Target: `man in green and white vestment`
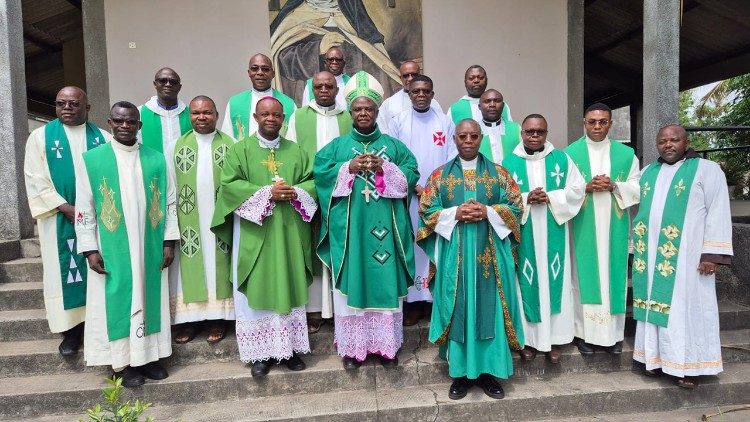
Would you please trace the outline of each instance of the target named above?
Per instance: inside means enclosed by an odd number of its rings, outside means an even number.
[[[333,75],[337,88],[337,92],[335,96],[335,103],[339,109],[346,110],[346,104],[343,93],[345,85],[351,77],[344,72],[346,62],[343,50],[337,46],[332,46],[325,52],[324,61],[325,70]],[[309,78],[306,82],[301,104],[304,106],[314,102],[315,96],[314,97],[313,78]]]
[[[488,89],[480,96],[479,107],[482,119],[479,123],[482,129],[484,136],[479,152],[497,164],[502,163],[503,159],[511,154],[518,145],[521,144],[521,127],[517,122],[503,120],[502,114],[506,108],[502,94],[498,91],[494,89]]]
[[[232,295],[230,243],[218,239],[210,229],[215,205],[215,194],[220,184],[221,173],[229,149],[234,143],[233,137],[216,130],[218,115],[214,101],[207,96],[197,96],[190,102],[189,109],[192,129],[177,140],[172,158],[175,171],[177,196],[177,212],[181,241],[175,281],[170,280],[170,306],[172,323],[180,325],[174,339],[176,343],[187,343],[200,331],[200,322],[208,321],[205,325],[208,331],[207,342],[212,343],[220,341],[225,336],[227,320],[234,320],[234,306]],[[230,236],[231,228],[228,224],[220,229]]]
[[[430,285],[434,299],[428,340],[440,345],[440,356],[448,359],[448,372],[453,381],[449,390],[449,398],[456,400],[465,396],[472,385],[477,385],[490,397],[500,399],[504,397],[503,388],[495,378],[509,378],[513,372],[512,350],[520,350],[524,345],[520,299],[516,294],[513,251],[520,239],[519,217],[524,208],[520,190],[507,170],[478,153],[481,137],[480,125],[470,119],[463,119],[456,127],[454,138],[459,155],[433,171],[420,198],[421,223],[417,235],[417,241],[431,259],[434,277]]]
[[[265,97],[258,102],[254,115],[258,128],[257,133],[233,145],[228,152],[223,170],[211,228],[218,238],[232,245],[232,277],[233,281],[237,339],[241,361],[252,362],[252,377],[265,377],[276,359],[295,372],[306,368],[298,353],[310,353],[305,311],[313,266],[312,256],[311,221],[318,208],[312,174],[312,163],[307,152],[297,144],[278,135],[284,120],[282,104],[274,97]],[[222,228],[227,224],[231,225],[231,239]]]
[[[191,129],[189,111],[185,103],[177,97],[182,87],[180,77],[172,68],[164,67],[155,74],[153,84],[157,95],[153,96],[144,104],[139,107],[139,112],[141,117],[142,127],[138,135],[141,142],[153,149],[162,153],[167,157],[171,157],[177,139]]]
[[[399,90],[383,101],[382,105],[379,108],[377,124],[381,132],[386,134],[393,135],[391,126],[395,117],[408,110],[412,110],[412,103],[409,94],[409,84],[415,76],[422,74],[418,63],[410,60],[402,62],[399,68],[400,78],[403,88]],[[442,107],[433,97],[430,103],[430,108],[440,113],[443,113]]]
[[[474,120],[481,124],[482,118],[479,106],[480,98],[487,88],[488,82],[486,71],[482,66],[476,64],[471,66],[466,70],[464,82],[467,94],[458,100],[449,107],[447,114],[455,124],[464,119],[469,118]],[[502,110],[502,119],[506,122],[512,121],[509,107],[506,103]]]
[[[730,265],[733,253],[731,211],[725,175],[718,164],[699,157],[689,146],[686,131],[681,126],[669,125],[659,131],[656,142],[660,158],[644,168],[640,179],[641,197],[639,212],[633,223],[634,258],[633,263],[633,316],[637,321],[633,358],[644,364],[648,375],[656,375],[660,372],[676,377],[678,386],[693,389],[696,385],[695,375],[717,375],[723,370],[718,309],[715,285],[716,265]]]
[[[609,139],[608,132],[612,124],[611,111],[605,104],[597,103],[588,107],[584,116],[585,136],[573,142],[564,150],[571,158],[587,182],[586,197],[579,213],[572,221],[572,232],[571,255],[575,257],[573,261],[573,292],[575,319],[574,327],[577,347],[583,356],[593,354],[596,346],[604,347],[611,354],[621,354],[624,335],[627,283],[629,216],[627,209],[639,202],[639,163],[630,147]]]
[[[294,100],[280,91],[271,88],[275,73],[271,60],[264,54],[255,54],[250,58],[247,72],[252,84],[251,89],[239,92],[231,97],[227,104],[221,129],[225,134],[230,134],[237,140],[241,140],[250,136],[258,130],[258,124],[253,117],[257,102],[262,98],[270,96],[280,101],[283,107],[284,119],[281,134],[285,133],[288,120],[297,108]]]
[[[317,252],[324,265],[331,271],[335,319],[335,345],[346,369],[357,369],[370,353],[379,355],[382,364],[389,367],[397,365],[397,353],[403,342],[402,301],[414,276],[413,234],[409,214],[409,198],[419,178],[416,159],[402,142],[380,132],[376,123],[378,107],[382,102],[383,91],[378,81],[363,70],[352,76],[346,87],[345,97],[349,105],[354,127],[349,134],[335,139],[317,153],[315,161],[315,182],[321,202],[322,226]]]
[[[26,144],[24,168],[25,183],[30,210],[37,222],[43,267],[43,289],[47,321],[52,333],[62,333],[63,339],[58,349],[62,356],[75,355],[78,351],[82,340],[86,298],[86,274],[85,259],[77,255],[74,224],[76,197],[75,187],[77,171],[82,164],[81,155],[86,151],[111,140],[111,135],[87,120],[89,106],[86,93],[78,87],[68,86],[58,91],[55,101],[56,119],[31,133]]]
[[[327,71],[323,71],[316,74],[312,79],[313,101],[297,110],[291,117],[287,134],[288,139],[297,143],[309,156],[310,162],[314,162],[315,154],[334,138],[348,134],[352,128],[352,121],[351,116],[345,107],[340,107],[337,101],[339,88],[333,74]],[[315,254],[316,265],[313,281],[309,288],[309,301],[306,309],[308,313],[308,328],[311,333],[319,330],[323,318],[333,318],[332,296],[330,284],[330,274],[327,268],[319,264],[319,260]],[[315,240],[319,232],[320,220],[316,218],[313,231]]]
[[[525,346],[521,353],[522,360],[530,361],[535,358],[537,351],[545,352],[549,361],[554,364],[559,363],[561,353],[557,345],[569,344],[574,339],[574,317],[572,293],[568,221],[578,213],[585,196],[585,182],[574,163],[563,151],[555,149],[547,139],[548,128],[546,119],[538,114],[532,114],[523,119],[521,136],[523,140],[503,161],[503,165],[513,177],[522,192],[524,211],[521,218],[521,241],[518,249],[517,286],[523,305],[521,309],[524,330]]]
[[[158,360],[172,354],[168,286],[166,269],[174,258],[174,243],[179,237],[175,206],[175,191],[162,154],[137,142],[137,131],[141,126],[137,106],[122,100],[114,104],[110,113],[109,124],[115,140],[85,153],[77,181],[76,232],[78,239],[78,252],[86,256],[89,265],[84,350],[84,358],[88,366],[111,365],[117,377],[123,377],[123,386],[132,387],[144,384],[144,377],[159,380],[169,376]]]

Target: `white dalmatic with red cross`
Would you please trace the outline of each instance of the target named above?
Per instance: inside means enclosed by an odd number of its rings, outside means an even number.
[[[456,155],[457,151],[453,139],[454,125],[450,119],[440,110],[430,107],[426,112],[419,112],[411,108],[394,117],[391,123],[391,131],[390,135],[404,142],[417,159],[420,176],[418,186],[424,187],[431,173]],[[415,281],[408,291],[407,302],[424,301],[432,301],[428,286],[429,259],[421,248],[415,245]],[[418,227],[418,213],[419,197],[413,192],[410,207],[410,215],[415,233]]]

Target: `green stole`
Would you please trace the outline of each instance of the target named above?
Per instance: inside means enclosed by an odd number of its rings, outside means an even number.
[[[105,300],[108,335],[110,342],[130,336],[132,287],[133,279],[127,228],[122,220],[123,214],[121,193],[117,191],[120,187],[116,156],[112,144],[106,144],[101,147],[87,152],[83,156],[92,190],[97,217],[97,224],[100,241],[100,250],[107,272],[105,279]],[[144,305],[145,335],[160,332],[161,308],[161,285],[164,233],[166,209],[166,164],[163,154],[141,145],[139,155],[143,176],[145,198],[148,208],[144,231]]]
[[[62,288],[64,310],[85,306],[86,298],[87,260],[81,255],[77,254],[76,235],[74,225],[59,211],[56,215],[56,236]],[[58,194],[63,197],[68,204],[74,205],[76,200],[76,187],[75,170],[70,145],[62,123],[59,119],[54,119],[45,126],[45,151],[48,167],[54,187]],[[92,123],[86,121],[86,149],[90,150],[104,143],[105,140],[99,128]]]
[[[314,94],[312,84],[312,79],[314,78],[308,78],[306,82],[306,89],[308,92],[309,98],[314,101]],[[346,84],[351,79],[349,75],[344,73],[342,76],[343,82],[345,86]],[[302,106],[307,105],[306,103]],[[344,89],[340,87],[339,89]]]
[[[450,116],[456,126],[462,119],[473,119],[472,108],[471,110],[472,105],[470,101],[464,98],[461,98],[450,106]],[[502,120],[506,123],[513,121],[508,117],[509,112],[509,108],[507,103],[505,103],[501,115]]]
[[[535,252],[535,243],[533,233],[533,220],[530,215],[525,224],[521,225],[521,240],[518,251],[519,261],[517,272],[526,320],[533,323],[541,323],[538,271]],[[546,206],[547,222],[547,263],[550,297],[550,308],[551,314],[560,314],[565,258],[565,224],[559,225],[554,218],[549,206]],[[544,158],[546,179],[544,191],[549,192],[564,188],[566,184],[568,171],[568,161],[567,156],[563,151],[553,150]],[[515,154],[511,154],[504,159],[503,164],[513,176],[520,188],[522,193],[528,193],[530,189],[527,167],[527,160]]]
[[[495,163],[500,163],[505,156],[506,157],[511,156],[514,149],[520,142],[520,125],[517,123],[512,121],[508,121],[504,123],[506,127],[505,135],[501,135],[501,141],[504,157],[496,157],[493,156],[490,139],[489,135],[484,135],[480,145],[479,152]]]
[[[656,259],[662,261],[657,264],[648,260],[648,231],[650,227],[650,214],[653,198],[652,191],[655,187],[657,178],[662,166],[662,162],[654,162],[643,173],[640,180],[641,192],[641,200],[638,214],[634,219],[634,254],[632,279],[633,291],[633,316],[635,320],[651,323],[663,327],[668,327],[669,317],[676,273],[676,268],[681,245],[683,229],[690,193],[700,160],[695,158],[689,158],[682,164],[673,177],[664,204],[655,204],[659,206],[664,205],[658,244]],[[648,290],[648,268],[654,264],[654,271],[650,294]]]
[[[317,119],[318,113],[309,105],[301,108],[295,111],[295,130],[298,144],[308,155],[313,162],[318,149],[317,140]],[[336,116],[339,132],[339,136],[347,135],[352,129],[352,120],[350,114],[344,111]]]
[[[495,265],[491,266],[489,260],[495,261],[495,246],[492,240],[492,233],[488,220],[475,223],[458,223],[457,232],[459,257],[463,248],[464,236],[461,236],[460,231],[472,225],[476,226],[476,260],[464,256],[458,260],[456,298],[448,336],[451,340],[461,343],[465,343],[465,318],[466,312],[464,271],[462,267],[467,260],[475,265],[477,309],[478,314],[476,331],[478,339],[494,339],[495,327],[496,299],[498,274]],[[457,156],[444,166],[441,178],[444,182],[440,184],[441,201],[445,209],[465,203],[464,176],[460,158]],[[481,159],[481,154],[476,166],[476,199],[482,203],[495,204],[500,202],[501,189],[487,189],[499,180],[495,166],[488,160]],[[488,183],[479,182],[483,177]]]
[[[587,193],[580,212],[573,220],[573,241],[575,248],[578,279],[582,304],[602,304],[595,229],[595,214],[593,200],[593,193]],[[625,314],[626,303],[629,217],[626,212],[619,207],[613,194],[610,193],[612,199],[610,229],[609,260],[609,276],[610,310],[611,314]],[[627,180],[634,158],[634,154],[631,148],[613,140],[610,143],[610,176],[613,181],[621,182]],[[564,149],[577,166],[588,184],[592,179],[587,142],[584,136]]]
[[[203,302],[208,300],[203,255],[203,248],[201,244],[200,227],[196,194],[197,177],[198,143],[195,133],[191,130],[176,141],[174,161],[178,194],[178,220],[180,231],[180,269],[183,298],[184,303]],[[233,291],[230,271],[231,261],[231,245],[223,241],[217,235],[215,249],[216,299],[224,299],[232,297]],[[229,136],[217,130],[211,145],[211,157],[215,194],[221,182],[221,174],[226,158],[227,153],[234,142]],[[222,232],[224,238],[231,238],[231,225],[227,222],[214,230]]]
[[[251,135],[249,132],[249,124],[252,95],[252,90],[245,90],[231,97],[229,101],[229,115],[233,131],[233,135],[236,140],[241,140]],[[285,133],[285,128],[292,114],[295,110],[295,105],[293,100],[281,92],[273,88],[272,96],[281,102],[284,114],[284,121],[281,133]]]
[[[159,152],[164,153],[163,148],[163,136],[161,120],[161,116],[155,113],[145,105],[140,107],[140,119],[142,123],[141,134],[143,144]],[[179,121],[181,135],[184,135],[187,131],[191,130],[190,115],[189,107],[187,107],[178,115]]]

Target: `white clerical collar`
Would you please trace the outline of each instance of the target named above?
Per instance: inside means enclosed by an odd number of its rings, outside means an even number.
[[[524,146],[523,141],[517,144],[512,153],[524,159],[535,161],[533,160],[540,160],[547,156],[555,148],[549,141],[545,141],[545,143],[542,150],[536,151],[532,154],[528,154]]]
[[[500,126],[501,128],[504,124],[504,123],[501,117],[498,121],[494,122],[489,122],[483,119],[482,118],[482,123],[487,127],[491,127],[491,128]]]
[[[157,96],[152,96],[144,105],[150,110],[156,114],[160,116],[167,117],[173,117],[178,115],[185,110],[186,106],[179,98],[177,101],[177,105],[175,108],[168,110],[162,107],[158,102]]]
[[[337,103],[335,103],[331,106],[323,106],[319,105],[316,101],[312,101],[309,105],[315,111],[319,114],[326,116],[332,116],[340,114],[343,110],[339,108]]]
[[[267,96],[273,96],[273,89],[269,87],[267,90],[263,91],[256,90],[255,88],[251,88],[252,94],[261,98]]]
[[[465,159],[459,157],[460,160],[462,165],[462,169],[465,170],[469,170],[476,169],[478,156],[471,160],[463,160]]]
[[[214,137],[217,132],[214,130],[213,132],[206,134],[202,134],[195,132],[196,139],[200,142],[206,142],[210,143],[213,141]]]
[[[116,149],[129,152],[135,151],[139,149],[141,144],[140,143],[136,141],[134,145],[129,146],[121,143],[114,139],[111,143],[112,146]]]
[[[265,138],[258,132],[256,132],[258,138],[259,144],[260,147],[265,148],[276,148],[278,147],[280,142],[280,138],[278,136],[274,139],[273,140],[269,140]]]

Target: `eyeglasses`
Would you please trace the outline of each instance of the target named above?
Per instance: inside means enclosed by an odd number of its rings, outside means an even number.
[[[178,79],[163,77],[165,78],[156,78],[155,81],[156,82],[161,85],[167,85],[168,83],[173,86],[178,85],[180,85],[180,81]]]
[[[330,62],[344,62],[344,58],[332,57],[327,57],[329,58],[325,58],[325,61]]]
[[[522,131],[529,136],[539,135],[540,136],[544,135],[548,133],[548,129],[527,129]]]
[[[54,103],[56,107],[60,108],[64,108],[66,105],[72,108],[77,108],[81,105],[79,100],[56,100]]]
[[[466,138],[470,138],[473,142],[479,139],[480,135],[476,133],[470,133],[472,134],[464,133],[460,133],[455,136],[457,136],[459,140],[464,141],[468,139]]]
[[[597,122],[600,126],[605,126],[611,121],[608,119],[598,119],[600,120],[592,119],[588,119],[590,120],[586,120],[586,124],[588,124],[590,126],[596,126]]]
[[[401,78],[405,78],[404,79],[408,78],[412,78],[420,74],[416,72],[412,72],[414,73],[409,73],[401,74]]]
[[[272,68],[268,66],[263,66],[253,65],[249,67],[249,70],[252,72],[256,72],[260,71],[264,73],[270,73],[272,70]]]
[[[135,119],[127,119],[115,118],[111,118],[110,120],[114,126],[122,126],[126,124],[130,126],[136,126],[139,122],[139,120]]]

